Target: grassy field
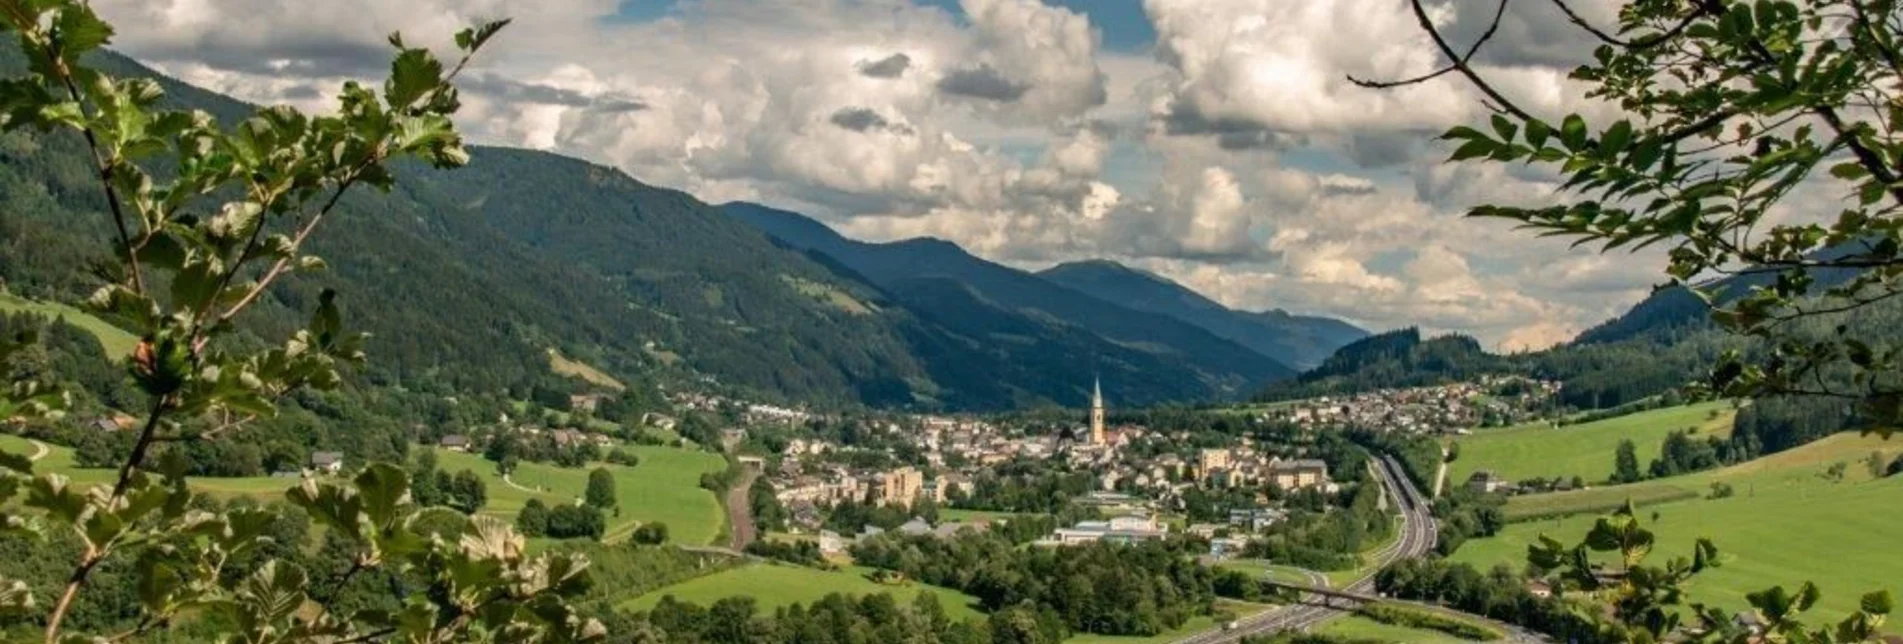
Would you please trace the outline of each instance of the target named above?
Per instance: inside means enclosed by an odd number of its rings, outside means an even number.
[[[551,348],[547,350],[551,370],[556,374],[577,378],[595,385],[619,391],[625,390],[625,385],[606,373],[586,363],[565,357],[557,349]]]
[[[620,513],[609,515],[607,540],[624,536],[643,522],[658,521],[668,524],[671,543],[706,544],[716,538],[724,524],[724,515],[714,494],[698,486],[701,474],[723,470],[727,464],[718,454],[658,446],[625,446],[641,460],[637,467],[605,465],[614,474]],[[506,483],[495,473],[495,465],[477,455],[438,450],[439,467],[452,472],[468,469],[484,478],[490,499],[483,511],[511,517],[531,498],[540,498],[546,503],[572,503],[583,494],[590,469],[561,468],[545,464],[521,463],[511,479],[528,492]]]
[[[1329,620],[1314,631],[1319,634],[1356,640],[1414,644],[1452,644],[1470,641],[1432,630],[1410,628],[1386,624],[1358,615],[1348,615]]]
[[[725,468],[725,461],[716,454],[656,446],[628,446],[641,460],[635,469],[617,465],[606,465],[615,475],[620,513],[608,515],[608,539],[623,537],[642,522],[659,521],[668,524],[671,543],[704,544],[711,542],[724,526],[725,516],[713,494],[699,487],[700,474]],[[522,463],[512,480],[536,492],[523,491],[502,481],[492,464],[477,455],[437,450],[439,467],[452,473],[467,469],[483,478],[489,498],[484,512],[510,518],[531,498],[540,498],[546,503],[572,503],[583,494],[589,469],[567,469],[532,463]],[[193,477],[189,482],[194,488],[219,496],[249,496],[276,500],[299,479],[272,477],[215,478]],[[116,474],[112,470],[77,468],[72,448],[49,444],[47,454],[35,464],[35,472],[58,472],[83,485],[110,482]],[[26,456],[34,454],[37,448],[25,438],[0,433],[0,449]]]
[[[1211,616],[1198,616],[1192,618],[1181,628],[1158,635],[1148,637],[1126,636],[1112,636],[1088,634],[1075,636],[1066,640],[1064,644],[1162,644],[1176,641],[1197,632],[1217,627],[1216,620]],[[1219,601],[1217,609],[1226,609],[1240,616],[1248,616],[1271,607],[1267,605],[1225,601]]]
[[[187,480],[192,487],[206,493],[219,496],[249,496],[267,499],[281,499],[284,492],[298,484],[299,479],[268,477],[219,478],[193,477]],[[80,468],[75,464],[73,448],[48,444],[46,455],[34,463],[35,473],[59,473],[80,484],[102,484],[114,482],[116,471],[110,469]],[[12,435],[0,434],[0,448],[9,452],[30,457],[38,450],[28,439]]]
[[[1717,402],[1654,410],[1588,423],[1555,428],[1545,424],[1530,424],[1495,430],[1485,430],[1458,439],[1459,458],[1450,464],[1447,485],[1461,485],[1475,470],[1488,469],[1511,481],[1534,477],[1581,476],[1590,483],[1607,480],[1613,472],[1615,452],[1621,439],[1634,440],[1641,469],[1658,456],[1664,438],[1673,431],[1696,427],[1698,436],[1729,434],[1734,412],[1729,403]]]
[[[1313,583],[1303,571],[1297,568],[1270,563],[1265,560],[1257,559],[1233,559],[1217,564],[1217,568],[1227,570],[1238,570],[1257,575],[1266,575],[1272,580],[1285,583],[1309,584]]]
[[[1733,485],[1736,496],[1720,499],[1696,498],[1644,506],[1640,516],[1659,539],[1653,559],[1688,555],[1696,537],[1710,537],[1720,549],[1722,566],[1699,575],[1689,590],[1693,598],[1732,610],[1747,608],[1744,593],[1782,584],[1791,590],[1804,581],[1815,581],[1824,592],[1815,619],[1835,621],[1853,607],[1861,594],[1880,588],[1903,594],[1903,558],[1871,554],[1889,552],[1893,535],[1903,532],[1903,476],[1874,480],[1862,461],[1875,451],[1887,460],[1903,450],[1903,441],[1841,434],[1803,447],[1728,468],[1664,480],[1563,494],[1515,498],[1515,504],[1553,504],[1539,497],[1561,497],[1559,502],[1581,506],[1588,497],[1599,503],[1617,503],[1626,496],[1640,497],[1706,492],[1713,481]],[[1518,568],[1524,565],[1526,546],[1543,533],[1568,542],[1580,540],[1596,518],[1592,513],[1569,517],[1512,524],[1497,537],[1467,542],[1453,558],[1487,568],[1501,562]],[[1824,472],[1837,462],[1848,464],[1841,481],[1827,478]]]
[[[1023,514],[1011,512],[942,508],[938,510],[940,521],[948,521],[969,522],[981,520],[992,521],[1002,520],[1007,521]]]
[[[123,360],[132,350],[138,339],[133,335],[81,310],[63,304],[34,302],[6,293],[0,293],[0,313],[11,313],[17,311],[28,311],[55,318],[63,317],[66,321],[91,333],[100,340],[108,357],[115,361]]]
[[[728,596],[749,595],[756,599],[758,609],[765,613],[797,603],[809,605],[829,594],[864,595],[884,592],[892,594],[902,604],[908,604],[921,592],[935,593],[949,616],[954,620],[979,619],[984,616],[975,607],[976,599],[955,590],[916,583],[885,585],[868,580],[869,568],[858,568],[830,571],[780,564],[754,564],[690,580],[648,593],[621,603],[617,608],[625,610],[648,610],[666,596],[672,595],[676,600],[706,606]]]

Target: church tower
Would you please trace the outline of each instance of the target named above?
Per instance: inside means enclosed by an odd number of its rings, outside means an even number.
[[[1094,384],[1090,415],[1090,441],[1092,445],[1105,445],[1104,429],[1105,417],[1104,403],[1099,379]]]

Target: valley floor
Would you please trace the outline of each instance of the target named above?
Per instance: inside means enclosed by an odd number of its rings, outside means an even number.
[[[1861,594],[1880,589],[1903,595],[1903,558],[1883,555],[1893,549],[1894,536],[1903,532],[1903,477],[1876,478],[1864,462],[1875,452],[1886,463],[1903,450],[1903,441],[1847,433],[1732,467],[1668,479],[1564,493],[1515,497],[1508,508],[1518,513],[1578,507],[1582,513],[1561,518],[1512,523],[1497,537],[1468,541],[1453,558],[1486,569],[1499,564],[1523,568],[1527,546],[1543,534],[1569,542],[1582,538],[1602,510],[1630,499],[1641,506],[1640,518],[1659,538],[1651,563],[1659,563],[1666,557],[1689,556],[1696,538],[1712,538],[1721,553],[1721,566],[1696,576],[1688,590],[1694,598],[1734,611],[1748,608],[1745,593],[1780,585],[1792,590],[1805,581],[1815,582],[1824,592],[1813,619],[1835,621],[1854,608]],[[1704,498],[1714,481],[1733,485],[1735,497],[1716,499]],[[1826,474],[1837,463],[1845,464],[1841,479]]]

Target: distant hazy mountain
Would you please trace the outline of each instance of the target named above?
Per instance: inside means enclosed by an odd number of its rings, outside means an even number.
[[[991,305],[984,310],[999,310],[1078,327],[1124,346],[1142,349],[1168,362],[1180,362],[1197,370],[1206,384],[1218,390],[1244,391],[1252,385],[1292,376],[1295,370],[1282,362],[1182,319],[1113,303],[1029,273],[976,258],[950,242],[934,239],[918,239],[879,244],[852,240],[801,214],[748,203],[734,203],[721,206],[727,213],[754,226],[788,246],[823,254],[884,288],[902,302],[924,280],[948,280],[963,285],[970,295]],[[939,322],[956,328],[967,321],[943,319],[958,314],[956,309],[941,310]]]
[[[1134,309],[1167,315],[1190,323],[1289,365],[1303,369],[1319,365],[1338,348],[1369,335],[1366,331],[1345,322],[1331,318],[1294,315],[1280,309],[1257,313],[1232,310],[1188,288],[1160,276],[1110,261],[1096,260],[1063,264],[1038,273],[1041,277],[1084,293]]]

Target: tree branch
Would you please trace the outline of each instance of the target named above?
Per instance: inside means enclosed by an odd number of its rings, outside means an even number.
[[[89,124],[80,128],[86,142],[109,209],[124,256],[134,292],[143,295],[145,291],[141,268],[125,219],[124,210],[117,190],[113,186],[114,176],[113,163],[102,155],[97,135]],[[82,114],[82,122],[89,122],[92,117],[72,76],[72,71],[58,55],[58,48],[55,41],[50,40],[42,52],[52,63],[60,83]]]
[[[1551,0],[1567,17],[1573,23],[1605,43],[1634,50],[1641,50],[1653,47],[1675,38],[1706,13],[1705,7],[1701,6],[1672,27],[1663,32],[1635,40],[1625,41],[1611,35],[1595,27],[1581,17],[1563,0]]]
[[[1463,58],[1458,55],[1433,24],[1424,7],[1421,0],[1410,0],[1410,5],[1420,27],[1428,33],[1436,45],[1449,60],[1454,61],[1451,68],[1464,76],[1489,98],[1502,110],[1524,120],[1533,120],[1534,116],[1510,101],[1478,75]],[[1505,4],[1503,0],[1501,7]]]
[[[1509,0],[1500,0],[1489,26],[1483,33],[1468,49],[1465,54],[1447,66],[1433,72],[1409,79],[1394,81],[1375,81],[1359,79],[1351,75],[1345,76],[1350,82],[1365,88],[1376,89],[1384,89],[1421,83],[1439,77],[1455,70],[1458,66],[1468,63],[1484,44],[1494,36],[1500,24]]]

